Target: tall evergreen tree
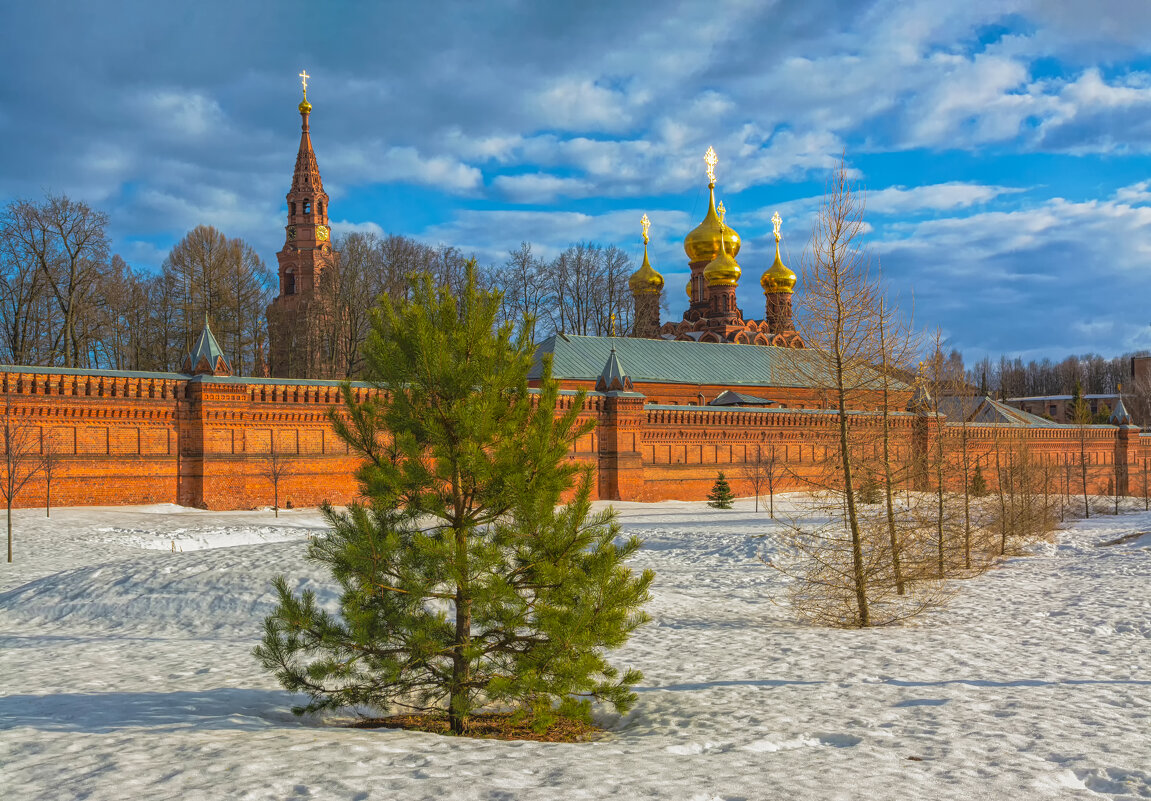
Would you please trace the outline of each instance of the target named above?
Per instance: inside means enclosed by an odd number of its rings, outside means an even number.
[[[513,708],[543,729],[557,716],[588,718],[591,699],[604,700],[623,712],[634,703],[638,670],[621,671],[607,662],[604,651],[620,646],[648,617],[642,610],[653,573],[635,574],[622,563],[641,546],[634,536],[621,541],[613,512],[590,513],[590,476],[567,460],[568,446],[592,426],[580,420],[583,396],[557,417],[558,388],[546,362],[538,394],[526,386],[533,355],[529,323],[496,325],[500,295],[477,290],[473,262],[459,298],[424,274],[404,299],[383,298],[367,347],[368,366],[380,394],[358,404],[347,386],[343,413],[332,417],[338,433],[366,460],[358,475],[368,505],[352,505],[345,514],[325,509],[332,530],[309,547],[309,557],[328,566],[343,589],[338,617],[319,608],[311,591],[295,596],[282,576],[276,583],[280,606],[265,620],[265,637],[254,653],[288,690],[306,693],[311,702],[300,711],[355,705],[448,713],[452,733],[464,733],[469,716],[481,706]],[[573,500],[557,506],[579,476]]]

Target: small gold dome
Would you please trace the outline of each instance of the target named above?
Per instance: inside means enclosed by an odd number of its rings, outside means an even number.
[[[780,257],[779,244],[777,239],[775,260],[769,269],[763,273],[760,283],[765,294],[786,293],[793,293],[797,278],[796,274],[784,265]]]
[[[703,221],[685,237],[684,248],[690,262],[705,261],[709,262],[717,258],[723,249],[721,242],[726,246],[726,250],[734,257],[740,250],[741,240],[737,232],[729,226],[722,224],[716,212],[714,188],[715,184],[713,182],[709,184],[709,208]]]
[[[704,278],[709,286],[737,286],[741,275],[741,268],[734,258],[728,254],[726,242],[722,243],[720,254],[707,264],[703,271]]]
[[[306,98],[299,104],[298,109],[301,114],[310,114],[312,107]]]
[[[649,260],[646,241],[645,243],[643,260],[639,269],[629,277],[629,286],[633,294],[654,293],[661,293],[664,286],[664,278],[656,271],[652,267]]]
[[[688,281],[685,288],[687,296],[690,302],[694,302],[694,298],[692,292],[692,279],[689,277]]]

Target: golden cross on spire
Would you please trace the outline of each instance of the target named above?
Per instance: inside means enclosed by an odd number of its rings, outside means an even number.
[[[649,236],[650,222],[645,212],[641,219],[641,225],[643,233],[643,238],[645,245],[649,242]]]
[[[616,337],[616,316],[614,312],[610,316],[610,337]]]
[[[302,81],[303,92],[306,99],[307,84],[309,76],[304,69],[298,76],[301,77]]]
[[[715,184],[715,167],[718,161],[718,158],[713,148],[710,145],[704,157],[705,162],[707,165],[707,172],[709,183]]]
[[[780,242],[781,236],[780,231],[782,220],[777,210],[773,215],[771,219],[774,231],[774,236],[777,242]]]

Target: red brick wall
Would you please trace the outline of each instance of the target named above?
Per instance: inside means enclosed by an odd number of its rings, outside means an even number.
[[[280,487],[280,505],[313,506],[325,500],[341,505],[357,497],[356,458],[332,430],[326,413],[340,400],[336,383],[148,376],[144,374],[22,372],[17,369],[0,373],[13,424],[26,428],[43,449],[54,453],[51,489],[53,505],[104,505],[167,502],[217,509],[270,506],[274,489],[268,473],[272,447],[289,465]],[[569,458],[594,469],[596,497],[627,500],[704,499],[722,469],[738,495],[752,492],[743,467],[755,448],[774,449],[785,470],[779,489],[807,488],[826,477],[826,464],[838,448],[834,414],[792,409],[766,411],[687,405],[701,389],[709,400],[724,388],[686,385],[636,386],[644,395],[589,394],[581,419],[595,421],[595,427],[572,446]],[[989,486],[995,487],[994,453],[998,447],[1002,460],[1016,441],[1026,441],[1039,465],[1078,464],[1081,442],[1088,459],[1090,491],[1104,493],[1110,484],[1129,494],[1142,496],[1145,476],[1151,484],[1151,437],[1116,427],[1029,429],[968,425],[968,450],[981,464]],[[892,461],[907,466],[943,437],[945,459],[955,460],[961,449],[961,426],[946,423],[940,435],[933,422],[898,413],[892,417]],[[20,493],[16,506],[42,506],[48,487],[41,473]],[[798,406],[808,402],[799,390],[766,388],[747,392]],[[878,415],[860,414],[852,425],[877,427]],[[571,407],[573,395],[561,394],[559,413]],[[673,408],[653,402],[684,400]],[[360,398],[372,390],[355,388]],[[878,465],[878,451],[869,460]]]

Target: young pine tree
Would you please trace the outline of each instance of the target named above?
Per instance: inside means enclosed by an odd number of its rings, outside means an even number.
[[[721,471],[717,474],[717,479],[708,495],[708,506],[720,509],[728,509],[732,508],[735,497],[723,472]]]
[[[592,699],[604,701],[625,712],[636,700],[630,688],[642,678],[638,670],[621,671],[607,662],[605,651],[621,646],[648,617],[641,611],[653,574],[635,574],[623,564],[641,545],[637,538],[620,539],[612,511],[590,514],[590,477],[566,459],[569,445],[593,425],[580,420],[582,396],[557,417],[558,389],[546,361],[538,393],[528,390],[527,378],[533,359],[529,322],[496,326],[500,295],[477,290],[473,264],[460,298],[434,286],[426,275],[415,282],[408,301],[383,298],[365,354],[379,395],[357,403],[346,385],[344,410],[332,420],[339,435],[366,460],[358,475],[366,505],[352,504],[346,514],[324,509],[332,529],[309,547],[309,557],[327,566],[342,589],[339,616],[320,609],[312,592],[294,595],[283,576],[275,582],[280,606],[266,619],[264,640],[254,653],[288,690],[305,693],[311,700],[300,712],[354,705],[448,715],[452,733],[465,733],[470,715],[483,707],[515,710],[543,730],[557,715],[588,719]],[[578,477],[577,489],[565,507],[558,505]]]
[[[971,497],[980,498],[986,497],[988,493],[988,489],[986,481],[982,473],[980,464],[977,462],[971,477],[970,488]]]

